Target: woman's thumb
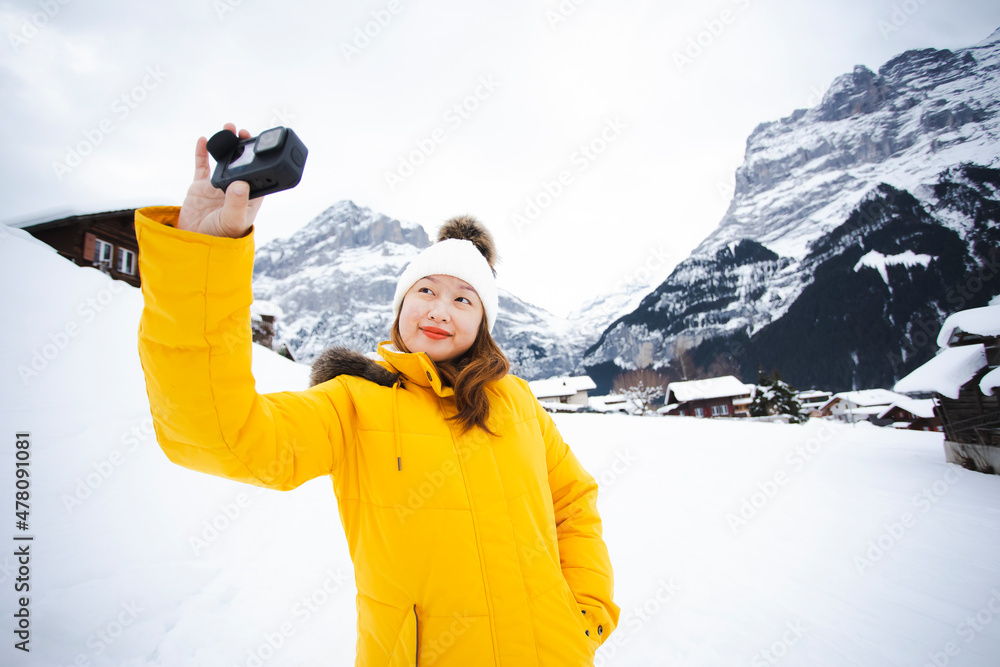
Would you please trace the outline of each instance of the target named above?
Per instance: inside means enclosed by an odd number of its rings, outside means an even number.
[[[249,200],[249,185],[242,181],[233,181],[226,190],[223,208],[221,215],[223,226],[230,235],[236,237],[242,236],[250,226],[247,220],[247,207]]]

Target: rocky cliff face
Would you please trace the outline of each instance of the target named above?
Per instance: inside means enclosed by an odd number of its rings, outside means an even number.
[[[915,317],[932,325],[955,307],[944,297],[978,266],[989,260],[987,246],[997,243],[995,171],[1000,158],[1000,34],[999,30],[978,45],[956,51],[927,49],[902,53],[874,72],[861,66],[835,80],[817,108],[798,110],[782,120],[759,125],[748,140],[744,164],[737,170],[735,195],[720,225],[636,310],[616,320],[586,353],[582,365],[608,375],[619,368],[668,366],[681,349],[696,351],[704,364],[727,355],[751,379],[756,376],[755,362],[787,366],[784,355],[808,342],[801,299],[816,300],[821,295],[843,306],[842,320],[860,316],[864,299],[836,297],[859,290],[885,302],[915,305],[919,299],[904,296],[931,288],[918,280],[906,288],[903,274],[935,273],[937,306]],[[791,381],[835,389],[889,382],[912,363],[892,364],[886,356],[905,347],[905,332],[912,332],[913,319],[895,311],[890,319],[892,331],[876,341],[861,334],[860,341],[813,352],[837,355],[840,371],[786,376]],[[890,239],[891,232],[907,235],[917,246],[932,238],[942,244],[926,265],[888,259],[887,280],[864,264],[854,271],[861,249],[891,258],[908,250]],[[844,277],[837,294],[824,292],[821,277]],[[866,217],[875,216],[847,234],[844,227]],[[878,308],[880,320],[889,317],[890,307]],[[847,246],[834,242],[849,236],[854,240]],[[776,336],[783,327],[794,334]]]

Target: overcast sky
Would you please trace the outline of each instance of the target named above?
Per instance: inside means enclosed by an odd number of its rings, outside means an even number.
[[[267,3],[262,0],[185,0],[151,3],[69,0],[0,3],[0,98],[3,110],[0,221],[67,208],[82,213],[149,204],[180,204],[190,180],[194,142],[230,121],[255,133],[276,125],[292,126],[311,151],[300,186],[267,198],[255,225],[258,244],[291,233],[341,198],[423,226],[432,234],[446,218],[465,212],[478,216],[495,233],[501,253],[500,284],[518,296],[558,314],[653,269],[661,278],[716,226],[729,204],[734,170],[742,163],[746,139],[756,125],[818,103],[832,79],[861,63],[874,70],[891,57],[910,48],[959,48],[981,41],[1000,25],[1000,3],[980,0],[843,0],[813,3],[789,0],[730,0],[682,3],[647,0],[560,0],[490,2],[389,0]]]

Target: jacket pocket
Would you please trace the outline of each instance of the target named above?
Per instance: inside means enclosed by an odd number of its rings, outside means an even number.
[[[590,636],[592,633],[590,629],[592,619],[588,618],[584,608],[581,607],[577,602],[574,595],[567,582],[563,578],[561,587],[568,606],[579,627],[579,634],[584,639],[592,640],[596,638]]]
[[[357,654],[359,663],[373,667],[418,667],[419,622],[415,605],[404,607],[398,607],[380,602],[359,592],[357,598],[358,622]]]

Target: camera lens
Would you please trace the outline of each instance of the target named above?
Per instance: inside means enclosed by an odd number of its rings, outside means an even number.
[[[257,139],[254,149],[255,153],[259,153],[274,149],[281,145],[284,134],[284,127],[278,127],[261,133]]]

